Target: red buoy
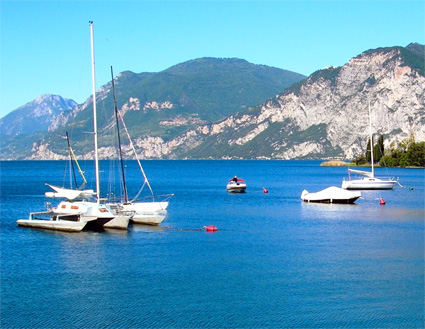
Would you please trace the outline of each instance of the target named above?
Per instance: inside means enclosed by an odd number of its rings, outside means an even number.
[[[205,228],[207,232],[213,232],[218,231],[217,227],[213,225],[209,225],[211,226],[204,226],[204,228]]]
[[[380,198],[380,205],[385,205],[386,203],[384,199]]]
[[[263,193],[268,193],[268,191],[264,186],[263,189]]]

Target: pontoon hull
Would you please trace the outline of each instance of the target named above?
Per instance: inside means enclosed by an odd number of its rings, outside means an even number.
[[[78,232],[84,229],[87,223],[88,222],[80,222],[64,221],[42,220],[32,220],[28,219],[28,220],[21,219],[17,221],[18,226],[24,227],[37,228],[53,230],[71,232]]]
[[[114,218],[103,225],[104,228],[113,229],[121,229],[125,230],[129,228],[128,227],[130,220],[131,216],[123,215],[115,215],[115,217]]]
[[[160,212],[151,213],[139,214],[135,214],[131,219],[131,221],[138,224],[153,225],[159,225],[165,218],[167,214],[165,210]]]

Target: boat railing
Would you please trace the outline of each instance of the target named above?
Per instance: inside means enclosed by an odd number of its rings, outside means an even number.
[[[51,202],[45,202],[45,207],[48,211],[52,211],[53,209]]]

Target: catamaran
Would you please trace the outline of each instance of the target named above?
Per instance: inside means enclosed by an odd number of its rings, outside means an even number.
[[[96,184],[96,191],[86,190],[85,191],[61,188],[52,185],[48,185],[55,191],[49,196],[58,197],[63,197],[68,200],[62,202],[56,207],[47,209],[47,211],[30,213],[29,219],[21,219],[17,221],[18,226],[67,231],[80,231],[89,226],[102,228],[104,225],[113,220],[117,221],[122,225],[126,223],[127,228],[130,217],[123,215],[114,215],[106,205],[100,203],[100,190],[99,167],[98,152],[97,129],[96,93],[95,84],[94,49],[93,26],[93,22],[89,21],[90,28],[91,46],[92,78],[93,99],[94,145]],[[90,195],[91,196],[95,195],[96,199],[95,202],[83,200],[73,201],[78,198],[83,198]]]
[[[394,178],[379,178],[375,177],[374,172],[374,164],[372,132],[371,116],[370,101],[369,103],[369,132],[371,144],[371,171],[366,171],[354,169],[348,169],[348,180],[343,179],[342,184],[342,188],[352,190],[368,190],[366,189],[375,190],[379,190],[392,189],[397,182]],[[351,173],[358,174],[364,176],[359,179],[351,179]]]

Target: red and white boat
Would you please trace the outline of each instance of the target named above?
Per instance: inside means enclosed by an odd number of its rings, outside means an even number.
[[[227,191],[227,192],[234,193],[244,193],[246,190],[247,186],[244,180],[240,178],[236,178],[236,175],[234,178],[230,179],[226,187]]]

